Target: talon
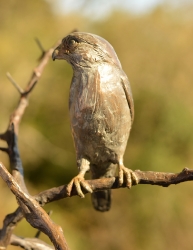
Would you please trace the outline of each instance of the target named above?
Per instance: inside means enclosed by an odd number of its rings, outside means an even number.
[[[139,183],[139,180],[136,174],[132,171],[131,174],[133,180],[136,185]]]
[[[83,182],[81,182],[82,187],[90,193],[93,193],[93,191],[91,187],[89,186],[91,185],[87,185],[89,184],[85,181]]]
[[[73,185],[73,180],[67,185],[66,189],[68,197],[69,195],[70,197],[71,193]]]
[[[78,178],[75,177],[74,183],[76,188],[77,194],[82,198],[84,198],[85,197],[81,189],[81,180],[82,179]]]
[[[122,186],[123,184],[123,175],[124,177],[122,168],[119,169],[119,175],[118,173],[119,177],[119,186]]]
[[[135,173],[131,170],[127,168],[122,165],[121,164],[119,171],[119,184],[121,187],[123,183],[123,179],[125,176],[126,182],[126,187],[128,187],[130,189],[133,184],[138,184],[139,181],[138,178]]]
[[[125,173],[126,182],[126,186],[130,189],[132,185],[132,171],[128,169],[129,171],[126,170]]]
[[[87,192],[91,193],[93,192],[91,187],[90,186],[87,182],[88,181],[85,181],[84,177],[83,177],[79,175],[77,175],[77,176],[73,178],[67,186],[66,189],[68,197],[69,195],[70,197],[72,190],[74,184],[78,195],[82,198],[86,197],[85,196],[82,191],[82,186]]]

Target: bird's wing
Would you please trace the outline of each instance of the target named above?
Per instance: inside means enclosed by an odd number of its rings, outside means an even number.
[[[134,118],[134,104],[133,100],[132,93],[129,81],[126,75],[124,74],[122,74],[121,77],[121,81],[126,97],[130,110],[131,116],[131,121],[133,124]]]

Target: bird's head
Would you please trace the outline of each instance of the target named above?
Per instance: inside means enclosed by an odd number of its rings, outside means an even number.
[[[92,67],[99,63],[106,62],[114,64],[121,68],[120,62],[112,46],[103,38],[93,34],[81,32],[74,32],[64,38],[61,43],[54,51],[52,55],[53,60],[57,59],[61,60],[65,60],[70,63],[74,67]]]

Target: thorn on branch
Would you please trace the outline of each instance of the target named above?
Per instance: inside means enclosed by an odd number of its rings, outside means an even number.
[[[18,91],[21,95],[22,95],[24,91],[23,90],[16,82],[12,77],[10,73],[8,71],[6,74],[7,77],[14,86]]]
[[[0,151],[6,152],[8,154],[9,153],[9,149],[8,148],[0,147]]]
[[[43,57],[45,55],[46,51],[43,47],[39,39],[37,38],[35,38],[35,40],[42,53],[40,57],[39,56],[38,61],[40,61]]]

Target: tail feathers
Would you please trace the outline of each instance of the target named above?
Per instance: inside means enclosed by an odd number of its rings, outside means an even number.
[[[92,193],[91,196],[92,201],[94,208],[98,211],[102,212],[109,211],[111,207],[111,191],[110,189],[108,190],[104,190]],[[113,176],[115,176],[115,174],[117,166],[118,165],[107,162],[105,166],[105,164],[99,166],[93,165],[91,165],[91,175],[92,179],[105,178],[109,178]]]
[[[91,194],[92,203],[95,209],[98,211],[102,212],[109,211],[111,206],[111,190],[105,190],[101,191],[95,192]]]

